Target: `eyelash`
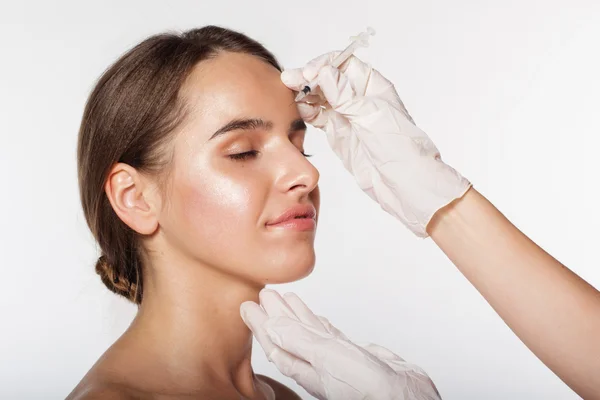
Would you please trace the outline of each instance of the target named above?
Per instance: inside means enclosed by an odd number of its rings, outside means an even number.
[[[246,160],[250,158],[253,158],[257,156],[259,152],[255,150],[251,150],[251,151],[235,154],[229,155],[230,158],[236,161],[242,161]],[[307,154],[303,152],[300,153],[307,157],[311,157],[312,155]]]

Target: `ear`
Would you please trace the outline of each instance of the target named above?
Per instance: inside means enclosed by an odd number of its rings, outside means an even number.
[[[151,190],[151,183],[140,174],[132,167],[127,164],[121,163],[117,163],[112,167],[105,185],[105,192],[112,207],[120,219],[132,229],[140,234],[149,235],[155,232],[158,227],[158,219],[157,210],[159,210],[156,197],[150,196]]]

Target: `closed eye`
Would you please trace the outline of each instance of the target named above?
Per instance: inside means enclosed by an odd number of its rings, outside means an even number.
[[[239,161],[247,160],[253,158],[255,158],[259,153],[259,152],[255,150],[251,150],[251,151],[229,155],[228,157],[234,160]],[[304,151],[300,151],[302,155],[308,158],[313,156],[309,154],[306,154]]]
[[[256,157],[258,155],[258,151],[254,150],[250,150],[252,151],[242,152],[244,153],[233,154],[229,155],[230,158],[234,160],[241,161]]]

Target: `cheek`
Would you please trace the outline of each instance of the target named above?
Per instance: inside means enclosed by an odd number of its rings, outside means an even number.
[[[239,232],[241,227],[250,227],[256,225],[256,219],[261,210],[252,191],[257,189],[252,187],[251,182],[236,179],[223,175],[210,172],[205,177],[188,182],[186,190],[182,191],[182,217],[195,227],[195,232],[202,232],[216,239],[215,235],[221,236],[226,235],[230,237],[232,233]]]

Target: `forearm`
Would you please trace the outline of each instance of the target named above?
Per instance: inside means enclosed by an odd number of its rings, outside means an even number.
[[[428,226],[430,236],[465,276],[477,289],[507,324],[534,353],[567,384],[581,396],[587,399],[600,398],[600,293],[530,240],[503,216],[491,203],[475,190],[471,189],[459,200],[439,211]]]

